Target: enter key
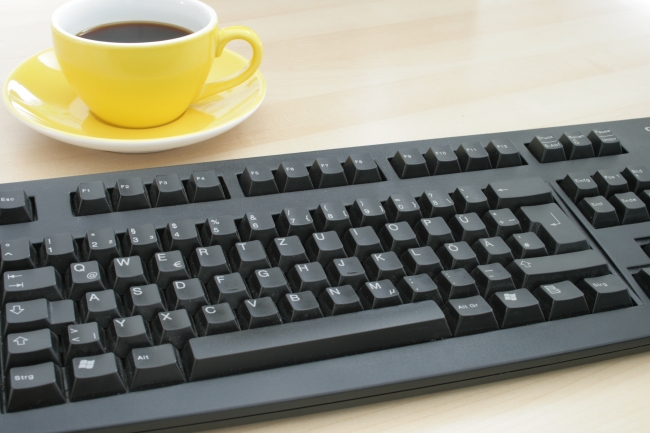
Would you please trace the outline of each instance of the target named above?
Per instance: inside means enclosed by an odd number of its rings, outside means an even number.
[[[579,227],[575,225],[559,207],[556,203],[533,206],[522,206],[516,214],[525,229],[535,233],[545,245],[549,254],[562,254],[586,250],[590,248],[585,236]]]

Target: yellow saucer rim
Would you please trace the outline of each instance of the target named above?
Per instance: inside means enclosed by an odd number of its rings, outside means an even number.
[[[237,117],[224,124],[219,124],[201,130],[164,137],[135,139],[131,138],[111,138],[73,133],[38,123],[14,108],[10,101],[7,89],[9,83],[16,74],[25,64],[49,51],[54,51],[52,46],[27,58],[14,68],[8,75],[3,85],[3,101],[8,110],[22,123],[38,132],[55,139],[74,145],[96,149],[121,152],[146,152],[166,150],[193,144],[216,136],[236,126],[245,120],[257,110],[265,98],[267,89],[266,81],[261,71],[257,70],[249,80],[256,79],[260,82],[260,95],[254,105]],[[226,48],[223,53],[237,58],[246,64],[249,60],[237,53]],[[151,150],[145,149],[133,150],[123,147],[133,145],[134,143],[143,148],[151,145]],[[113,125],[109,127],[126,130],[130,129]],[[240,86],[247,84],[243,82]],[[111,149],[114,145],[116,149]]]

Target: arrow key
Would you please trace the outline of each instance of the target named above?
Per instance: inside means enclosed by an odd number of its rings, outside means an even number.
[[[66,333],[63,334],[64,354],[64,364],[67,365],[75,358],[80,357],[85,357],[103,354],[106,352],[105,336],[105,332],[96,322],[84,323],[86,324],[69,325]]]
[[[59,343],[56,335],[48,329],[42,329],[36,331],[20,333],[10,334],[6,337],[5,352],[5,369],[7,372],[10,368],[41,363],[50,362],[61,365],[59,357]]]

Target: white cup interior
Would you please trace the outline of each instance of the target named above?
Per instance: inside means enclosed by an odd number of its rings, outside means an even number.
[[[138,21],[166,23],[182,27],[193,32],[194,34],[211,29],[213,23],[216,24],[217,18],[215,11],[211,8],[198,0],[72,0],[58,8],[52,16],[52,25],[60,31],[74,36],[83,31],[99,26],[113,23]],[[164,43],[169,41],[149,42],[148,44]],[[101,43],[106,42],[91,41]]]

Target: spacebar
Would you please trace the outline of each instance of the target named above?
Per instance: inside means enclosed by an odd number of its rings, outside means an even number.
[[[183,349],[183,358],[190,381],[260,370],[338,357],[434,340],[451,336],[444,314],[434,301],[424,301],[418,303],[408,304],[286,324],[191,339]]]

